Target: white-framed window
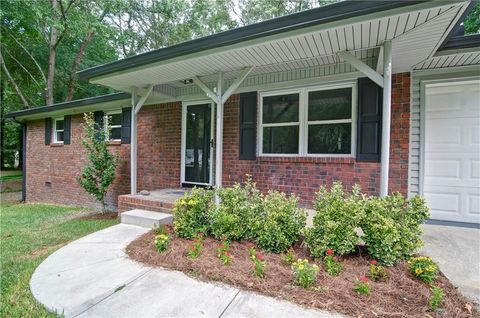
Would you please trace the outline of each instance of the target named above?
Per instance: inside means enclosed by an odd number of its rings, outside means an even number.
[[[62,117],[60,118],[54,118],[53,121],[53,133],[54,143],[63,143],[64,141],[64,118]]]
[[[355,152],[356,136],[356,86],[353,82],[347,84],[322,86],[266,92],[260,92],[259,123],[259,156],[308,156],[341,157],[353,157]]]
[[[122,111],[110,111],[112,112],[107,112],[105,115],[104,126],[105,124],[105,129],[108,129],[109,140],[114,141],[120,141],[121,139],[122,116]]]

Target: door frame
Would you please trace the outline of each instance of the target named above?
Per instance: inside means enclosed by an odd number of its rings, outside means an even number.
[[[185,169],[186,139],[186,122],[187,108],[190,106],[200,105],[205,104],[209,104],[211,108],[211,128],[210,126],[211,139],[214,140],[214,131],[215,109],[213,101],[208,99],[203,99],[205,100],[187,101],[182,102],[182,112],[181,135],[181,145],[180,182],[180,187],[185,183],[187,183],[192,185],[209,186],[213,185],[213,161],[212,159],[214,154],[213,151],[213,147],[210,146],[210,157],[209,178],[209,183],[185,182]]]

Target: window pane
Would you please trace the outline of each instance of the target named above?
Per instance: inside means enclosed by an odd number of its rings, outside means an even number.
[[[55,125],[55,129],[58,130],[64,130],[64,120],[56,120]]]
[[[121,113],[119,114],[110,114],[109,117],[109,124],[110,126],[121,125],[122,119],[122,115]]]
[[[288,94],[290,95],[269,96],[263,98],[263,123],[274,123],[295,122],[299,122],[299,94]]]
[[[56,140],[57,142],[61,142],[64,141],[63,135],[64,135],[63,131],[61,132],[56,132]]]
[[[299,150],[298,146],[299,142],[299,126],[282,126],[280,127],[269,127],[263,128],[263,153],[277,154],[298,154]]]
[[[118,128],[111,128],[110,130],[110,134],[109,136],[110,140],[121,139],[121,127],[116,127]]]
[[[313,154],[351,154],[351,123],[343,123],[341,124],[331,124],[313,125],[309,125],[308,130],[308,153]]]
[[[346,119],[350,119],[352,115],[351,113],[352,107],[352,88],[343,88],[341,89],[327,90],[312,92],[308,94],[308,121],[327,120]]]

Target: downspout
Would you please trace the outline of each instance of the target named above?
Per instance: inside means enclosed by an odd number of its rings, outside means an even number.
[[[22,202],[26,203],[26,164],[27,158],[26,154],[27,130],[27,124],[19,121],[14,117],[13,118],[14,121],[22,126]]]
[[[380,197],[384,197],[388,195],[389,179],[389,170],[390,148],[391,113],[391,102],[392,80],[392,45],[391,41],[385,41],[383,44],[383,102],[382,128],[381,157],[380,187]]]

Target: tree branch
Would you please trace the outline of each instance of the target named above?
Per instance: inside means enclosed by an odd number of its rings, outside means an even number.
[[[21,100],[24,106],[24,108],[29,108],[29,104],[26,98],[18,85],[11,75],[4,61],[2,54],[0,50],[0,63],[5,74],[7,78],[14,88],[17,94]]]
[[[5,46],[3,46],[4,51],[8,54],[8,56],[20,66],[31,78],[39,87],[43,88],[43,85],[40,84],[31,73],[27,70],[25,66],[21,63],[7,50]]]

